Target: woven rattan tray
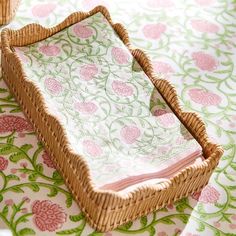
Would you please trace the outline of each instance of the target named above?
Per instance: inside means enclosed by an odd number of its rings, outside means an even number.
[[[20,2],[20,0],[1,0],[0,3],[0,25],[6,24],[10,22],[15,15],[17,9]]]
[[[81,209],[85,214],[91,226],[101,231],[107,231],[127,222],[161,208],[186,196],[200,190],[207,184],[209,179],[219,160],[223,153],[223,149],[218,145],[211,142],[206,133],[205,125],[202,121],[195,113],[189,112],[183,112],[180,107],[175,89],[166,80],[160,79],[155,76],[150,62],[146,55],[140,49],[133,49],[130,44],[127,32],[120,24],[113,23],[107,10],[103,6],[98,6],[88,13],[80,12],[72,14],[64,21],[55,27],[47,29],[34,23],[19,30],[4,29],[1,35],[2,43],[2,67],[4,79],[21,106],[25,114],[32,123],[36,132],[48,151],[49,151],[54,162],[79,205]],[[127,47],[170,107],[190,132],[201,145],[205,159],[200,165],[192,165],[184,169],[168,180],[151,186],[140,187],[128,193],[123,193],[97,189],[92,182],[89,172],[88,166],[82,157],[71,149],[64,129],[57,117],[50,114],[47,109],[39,88],[34,85],[27,77],[26,73],[23,68],[21,60],[12,49],[12,47],[23,46],[38,42],[49,37],[71,25],[81,21],[99,12],[102,13]]]

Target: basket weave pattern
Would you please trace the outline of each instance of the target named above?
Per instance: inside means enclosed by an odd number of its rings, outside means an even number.
[[[219,160],[223,153],[223,149],[218,145],[211,142],[207,135],[204,123],[195,113],[189,112],[183,112],[180,107],[175,89],[168,81],[157,78],[154,73],[149,59],[142,50],[132,48],[130,44],[127,32],[121,24],[114,24],[111,19],[108,11],[103,6],[98,6],[88,13],[78,12],[71,15],[64,21],[60,24],[52,28],[47,29],[37,24],[31,24],[17,31],[6,29],[2,31],[2,67],[4,79],[21,106],[24,112],[33,125],[37,134],[42,141],[52,157],[53,161],[63,177],[67,185],[81,209],[85,214],[91,226],[101,231],[108,231],[120,225],[161,208],[196,191],[200,190],[207,184],[210,177]],[[73,152],[71,149],[63,127],[56,118],[48,112],[40,91],[27,77],[24,71],[19,57],[11,51],[11,46],[23,46],[37,42],[51,36],[59,31],[92,15],[100,11],[106,18],[156,87],[173,111],[191,133],[195,137],[202,147],[204,156],[207,159],[199,165],[193,165],[184,169],[167,181],[151,186],[140,187],[130,193],[123,194],[110,191],[100,190],[93,185],[87,164],[78,154]]]
[[[0,25],[6,24],[10,22],[15,15],[17,9],[20,2],[20,0],[1,0],[0,3]]]

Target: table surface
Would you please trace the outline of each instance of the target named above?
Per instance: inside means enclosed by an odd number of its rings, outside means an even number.
[[[212,139],[223,145],[225,152],[218,166],[204,190],[156,212],[104,234],[94,231],[87,223],[56,170],[47,154],[33,132],[30,125],[23,115],[18,105],[14,100],[4,82],[0,80],[0,137],[0,229],[11,229],[13,235],[107,235],[155,235],[159,236],[180,235],[188,236],[209,235],[236,235],[236,143],[236,70],[234,64],[236,60],[236,2],[232,0],[177,0],[122,0],[118,1],[98,0],[59,0],[55,1],[35,0],[23,0],[14,21],[8,26],[18,28],[32,22],[37,22],[45,26],[52,26],[60,22],[71,13],[78,10],[89,10],[99,3],[107,6],[115,22],[121,22],[127,28],[133,45],[146,51],[152,60],[155,71],[162,74],[175,85],[182,105],[184,109],[198,112],[205,121],[208,132]]]

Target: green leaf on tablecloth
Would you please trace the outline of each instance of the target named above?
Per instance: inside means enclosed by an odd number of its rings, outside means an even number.
[[[57,232],[56,233],[56,234],[61,235],[70,235],[76,233],[75,235],[81,235],[82,231],[82,227],[80,226],[72,229],[64,230]]]
[[[18,186],[13,186],[15,187],[11,187],[11,191],[18,193],[24,193],[24,191]]]
[[[198,232],[201,232],[205,230],[205,226],[202,222],[198,221],[198,225],[199,225],[197,229]]]
[[[32,183],[29,185],[27,186],[35,192],[38,192],[40,189],[37,183]]]
[[[143,216],[140,218],[140,222],[143,228],[144,227],[146,226],[148,221],[147,220],[147,216]]]
[[[231,181],[234,182],[235,180],[232,176],[225,171],[223,172],[226,178]]]
[[[176,223],[172,220],[166,217],[163,218],[161,218],[161,219],[157,221],[161,223],[171,225],[169,224],[174,224]]]
[[[182,221],[184,224],[188,224],[187,223],[189,219],[189,216],[187,215],[182,214],[180,215],[176,215],[175,217]]]
[[[77,222],[84,218],[84,216],[82,212],[78,215],[70,215],[69,218],[72,222]]]
[[[9,91],[5,88],[0,88],[0,93],[5,93]]]
[[[2,211],[2,214],[5,218],[7,216],[9,209],[8,210],[8,205],[5,205]]]
[[[36,169],[39,173],[43,173],[43,165],[40,163],[36,165]]]
[[[0,155],[6,155],[10,154],[14,152],[17,152],[18,150],[17,148],[12,145],[8,144],[0,144]]]
[[[6,177],[7,181],[14,180],[19,180],[21,179],[17,176],[13,174],[8,175]]]
[[[14,142],[15,137],[13,136],[7,138],[7,143],[9,144],[13,144]]]
[[[58,171],[54,171],[52,176],[54,180],[55,179],[62,179],[62,178]]]
[[[66,200],[66,204],[67,208],[71,207],[73,199],[72,198],[71,194],[68,194]]]
[[[232,169],[236,170],[236,163],[232,162],[231,161],[230,165]]]
[[[105,234],[101,233],[95,231],[90,234],[87,236],[103,236]]]
[[[13,109],[9,112],[12,113],[16,113],[21,112],[21,111],[20,107]]]
[[[118,227],[118,229],[125,230],[127,230],[131,228],[133,224],[133,222],[129,221],[129,222]]]
[[[223,145],[224,150],[228,150],[232,148],[236,148],[236,145],[232,143],[225,145]]]
[[[2,202],[3,198],[2,194],[0,194],[0,202]]]
[[[148,227],[149,236],[154,236],[156,232],[155,228],[152,226],[149,228]]]
[[[21,152],[16,152],[18,153],[15,153],[11,155],[10,156],[9,158],[12,162],[17,163],[18,161],[26,158],[26,155],[25,154]]]
[[[25,228],[21,229],[18,233],[18,235],[22,236],[29,235],[35,235],[36,234],[34,230],[30,228]]]
[[[19,148],[23,151],[27,153],[33,146],[30,144],[25,144],[23,145]]]
[[[56,196],[58,193],[58,192],[57,188],[51,187],[50,189],[50,193],[47,194],[47,196],[52,197]]]

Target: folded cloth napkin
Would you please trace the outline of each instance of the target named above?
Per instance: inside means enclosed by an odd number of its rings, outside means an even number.
[[[46,39],[31,45],[23,47],[14,47],[15,51],[21,60],[29,80],[33,82],[40,90],[50,113],[58,118],[65,130],[72,149],[83,157],[88,164],[93,182],[98,188],[118,191],[135,186],[146,184],[153,180],[157,182],[170,177],[183,168],[195,162],[202,152],[202,148],[170,109],[162,97],[132,56],[106,19],[100,12],[90,17],[61,31]]]

